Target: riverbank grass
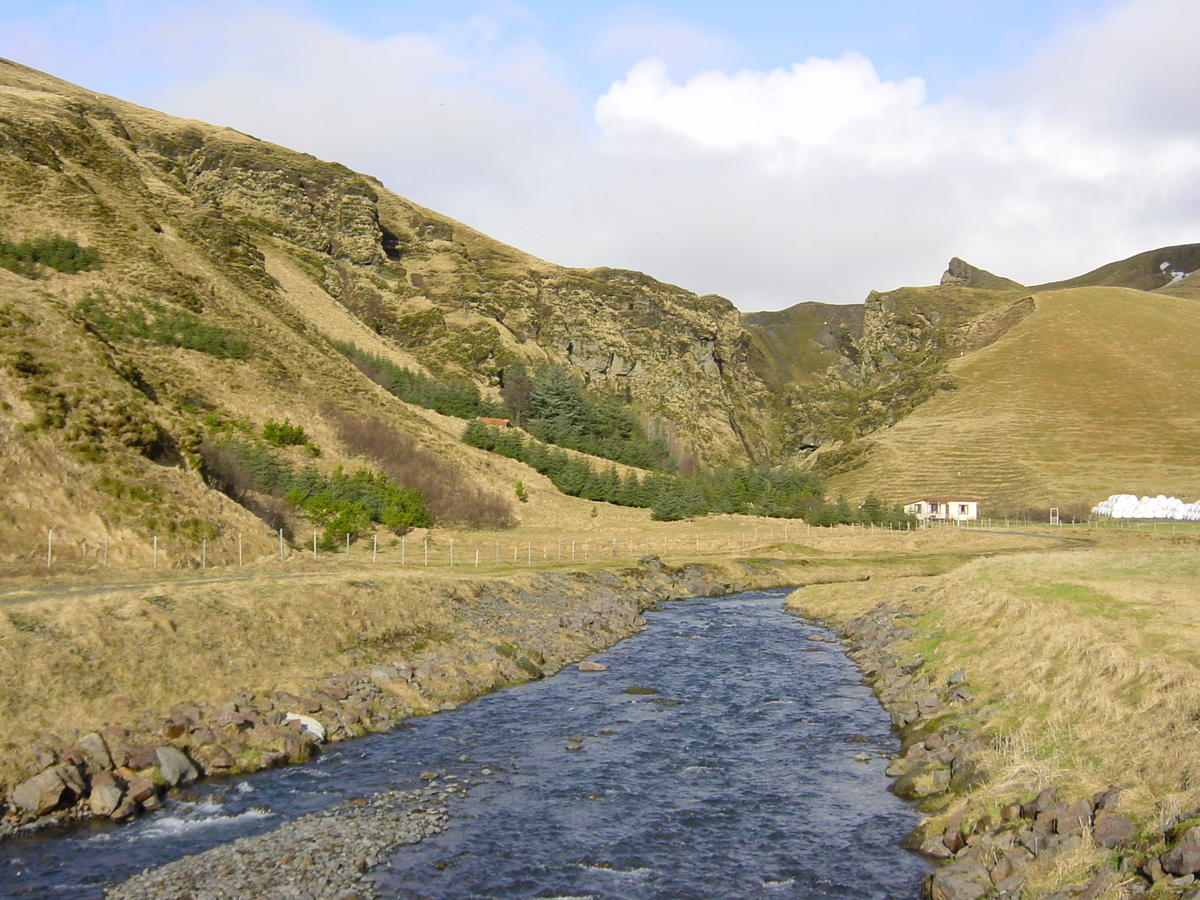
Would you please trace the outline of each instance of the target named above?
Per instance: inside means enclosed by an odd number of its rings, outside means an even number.
[[[1133,817],[1149,840],[1157,840],[1186,813],[1200,808],[1200,746],[1197,740],[1197,712],[1200,708],[1200,614],[1196,586],[1200,581],[1200,555],[1193,546],[1165,538],[1133,548],[1027,553],[973,561],[950,573],[927,579],[904,578],[857,585],[817,585],[794,593],[788,603],[814,617],[845,621],[882,603],[911,609],[915,634],[897,653],[920,653],[927,661],[922,673],[936,685],[961,669],[974,696],[961,724],[989,734],[992,747],[979,760],[989,779],[968,793],[950,797],[936,814],[948,814],[967,805],[978,815],[1031,799],[1044,789],[1057,789],[1060,799],[1088,798],[1113,785],[1122,788],[1118,811]],[[1087,843],[1046,869],[1030,868],[1026,890],[1034,897],[1106,862],[1118,862],[1111,852]]]

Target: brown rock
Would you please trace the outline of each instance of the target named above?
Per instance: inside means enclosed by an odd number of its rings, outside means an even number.
[[[61,764],[52,770],[59,776],[67,791],[71,795],[70,799],[81,797],[87,793],[87,782],[79,766],[72,764]]]
[[[928,857],[935,859],[942,860],[950,858],[953,854],[943,841],[943,835],[935,834],[925,839],[919,846],[919,852]]]
[[[198,745],[206,745],[213,744],[217,742],[216,734],[208,726],[201,724],[192,729],[192,736]]]
[[[149,779],[136,775],[128,780],[126,794],[136,803],[143,804],[152,796],[156,796],[157,792],[155,786]]]
[[[588,660],[584,660],[577,665],[580,672],[601,672],[606,671],[606,666],[600,663]]]
[[[978,863],[966,861],[958,861],[935,871],[930,878],[928,884],[928,893],[932,900],[976,900],[991,891],[993,884],[987,869]]]
[[[1071,803],[1059,804],[1056,808],[1056,817],[1055,828],[1057,833],[1062,835],[1079,834],[1089,829],[1092,823],[1092,805],[1089,799],[1081,799]]]
[[[126,758],[124,765],[133,770],[145,769],[157,765],[158,762],[154,747],[149,745],[132,745],[126,744],[124,747]]]
[[[66,791],[66,787],[57,771],[52,769],[43,772],[17,785],[13,790],[11,800],[13,807],[22,812],[34,815],[43,815],[57,807]]]
[[[1159,858],[1162,868],[1166,873],[1177,876],[1191,875],[1200,872],[1200,844],[1186,843],[1180,843],[1174,848],[1162,854]]]
[[[1135,835],[1136,831],[1133,820],[1126,816],[1116,815],[1105,811],[1101,811],[1095,814],[1095,822],[1093,830],[1093,836],[1096,843],[1108,849],[1113,849],[1122,843],[1132,839]]]
[[[998,885],[1010,879],[1015,875],[1021,873],[1033,858],[1033,854],[1022,848],[1006,854],[989,872],[994,884]]]
[[[95,772],[110,770],[115,767],[107,744],[99,733],[94,732],[83,736],[79,741],[79,748],[83,753],[90,769]]]
[[[138,806],[134,800],[126,794],[121,801],[115,810],[110,814],[110,818],[114,821],[124,821],[137,815],[138,811]]]
[[[102,771],[93,776],[91,780],[89,799],[89,806],[94,816],[111,817],[120,806],[125,793],[114,775],[107,771]]]
[[[236,764],[236,760],[233,754],[223,746],[215,744],[208,744],[195,750],[194,755],[206,772],[233,768]]]

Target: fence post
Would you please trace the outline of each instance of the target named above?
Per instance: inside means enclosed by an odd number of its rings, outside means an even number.
[[[429,543],[427,537],[424,541],[424,565],[428,567],[428,545]]]
[[[377,534],[373,534],[372,562],[375,563],[377,560]]]
[[[207,543],[206,539],[202,539],[202,570],[206,568],[206,551]]]
[[[53,532],[53,528],[48,529],[47,550],[47,557],[46,566],[49,570],[51,566],[52,556]]]
[[[243,564],[243,537],[242,533],[239,533],[238,538],[238,564],[240,568]]]
[[[452,567],[454,566],[454,540],[450,538],[449,545],[449,566]]]

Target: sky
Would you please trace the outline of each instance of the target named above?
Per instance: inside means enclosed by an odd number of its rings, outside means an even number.
[[[1200,241],[1200,58],[1192,37],[1200,31],[1200,4],[1192,0],[865,0],[770,2],[647,2],[267,0],[0,0],[0,56],[134,103],[236,129],[373,175],[397,193],[549,261],[569,266],[633,268],[701,294],[720,293],[745,311],[781,309],[803,301],[860,303],[870,290],[936,283],[952,255],[1028,285],[1067,278],[1147,249]]]

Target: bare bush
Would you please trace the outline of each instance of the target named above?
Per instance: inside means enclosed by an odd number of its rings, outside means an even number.
[[[353,416],[331,405],[322,407],[322,415],[334,425],[340,441],[352,452],[374,461],[383,473],[398,484],[421,491],[426,496],[426,507],[439,523],[481,528],[506,528],[516,526],[516,516],[512,505],[504,496],[468,482],[459,467],[374,418],[366,419]]]
[[[291,540],[294,535],[287,514],[290,506],[281,498],[258,492],[253,472],[243,459],[229,447],[206,440],[200,444],[199,453],[203,462],[203,474],[208,484],[246,509],[274,530],[283,530],[285,539]]]

